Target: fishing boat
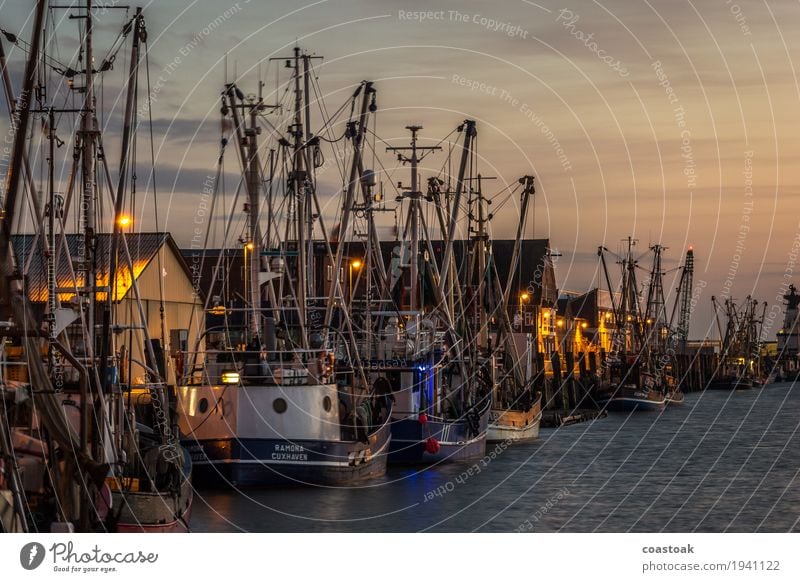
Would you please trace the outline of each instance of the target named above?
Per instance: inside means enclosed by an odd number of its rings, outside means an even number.
[[[311,133],[310,106],[314,99],[310,92],[316,81],[312,56],[295,47],[292,57],[280,60],[293,72],[288,85],[294,97],[286,132],[269,130],[279,157],[290,161],[288,171],[279,175],[272,163],[266,171],[261,166],[258,140],[265,111],[278,109],[265,103],[260,82],[257,94],[246,97],[236,83],[227,83],[222,95],[222,115],[232,138],[223,137],[223,148],[230,142],[237,146],[246,192],[247,229],[237,242],[244,255],[244,325],[238,328],[230,324],[236,310],[229,305],[210,305],[217,292],[208,288],[206,310],[224,314],[225,324],[220,330],[207,326],[196,339],[194,349],[182,356],[187,364],[178,393],[182,441],[191,452],[197,481],[230,486],[305,485],[347,486],[384,475],[389,448],[391,401],[371,388],[354,346],[351,320],[341,278],[330,278],[326,303],[323,281],[313,276],[319,265],[337,263],[333,273],[339,273],[342,256],[333,257],[317,196],[315,171],[321,167],[320,139]],[[370,82],[361,83],[350,99],[360,112],[341,138],[355,153],[352,165],[358,171],[370,113],[375,110],[375,90]],[[214,281],[226,278],[220,264],[216,264]],[[318,242],[325,248],[318,262],[313,250]],[[330,131],[332,120],[325,120],[324,131]],[[263,182],[269,182],[268,192],[261,191]],[[282,211],[278,198],[290,206]],[[266,217],[262,226],[262,205]]]
[[[536,370],[534,361],[535,329],[524,333],[515,333],[510,315],[515,309],[511,304],[512,290],[521,255],[521,246],[535,189],[533,176],[524,176],[518,180],[520,195],[520,214],[505,287],[499,276],[487,225],[493,215],[488,212],[488,201],[483,194],[483,181],[487,178],[480,174],[469,177],[470,190],[468,231],[473,233],[461,280],[466,311],[463,325],[468,331],[469,342],[474,351],[473,362],[491,379],[492,393],[492,405],[487,433],[487,442],[524,443],[538,438],[542,414],[541,407],[541,394],[534,391],[534,380],[543,370]],[[526,350],[521,354],[516,339],[516,335],[524,335]],[[470,167],[477,167],[477,162]]]
[[[666,403],[666,397],[664,393],[659,387],[653,375],[642,372],[640,363],[634,358],[625,365],[612,364],[611,381],[604,384],[598,389],[597,401],[600,406],[610,411],[620,412],[643,411],[657,411],[663,409]]]
[[[191,465],[176,439],[172,390],[165,373],[165,359],[155,354],[154,343],[165,346],[164,338],[152,340],[142,308],[132,258],[125,236],[132,226],[124,214],[129,184],[136,170],[132,148],[140,64],[147,60],[145,23],[141,9],[121,13],[124,19],[117,42],[101,63],[94,60],[93,29],[99,14],[90,0],[80,5],[57,6],[38,1],[21,97],[16,101],[1,49],[4,90],[16,123],[12,171],[8,172],[0,249],[5,267],[4,304],[13,310],[2,319],[11,323],[4,332],[2,361],[4,390],[14,387],[15,405],[3,409],[1,449],[15,494],[16,529],[46,531],[187,531],[192,502]],[[113,62],[128,40],[131,60],[123,85],[125,92],[117,183],[113,182],[96,112],[95,86],[113,69]],[[42,35],[46,10],[68,10],[68,21],[83,21],[76,61],[65,65],[54,58],[56,34]],[[124,354],[132,346],[120,337],[133,337],[144,347],[142,383],[134,387],[131,374],[123,382]],[[12,232],[19,197],[32,208],[34,233],[23,236]],[[42,139],[34,149],[27,144],[27,125],[34,119],[43,126]],[[29,156],[46,156],[37,182]],[[139,306],[136,316],[122,317],[121,299],[130,292],[125,308]],[[76,213],[77,234],[66,231],[70,210]],[[64,163],[69,180],[61,185],[56,164]],[[3,30],[4,37],[17,45],[20,39]],[[71,146],[65,155],[56,151],[69,140]],[[56,105],[70,101],[80,105],[74,109]],[[44,82],[54,74],[56,81],[51,86]],[[144,394],[134,402],[137,390]]]
[[[668,405],[680,405],[684,403],[685,396],[680,387],[676,382],[674,378],[670,376],[667,380],[665,395],[665,403]]]
[[[410,185],[397,187],[398,216],[406,226],[396,229],[396,241],[388,241],[389,257],[385,263],[375,225],[375,215],[381,210],[374,201],[385,198],[371,194],[374,183],[371,171],[354,173],[350,183],[360,183],[364,199],[357,201],[349,191],[343,201],[336,266],[342,265],[341,258],[358,250],[359,273],[352,284],[351,313],[359,330],[358,354],[367,370],[373,390],[387,395],[393,402],[389,462],[404,464],[432,464],[479,458],[484,455],[492,391],[484,378],[472,371],[468,340],[458,319],[462,315],[452,308],[462,290],[453,259],[455,223],[461,218],[457,202],[451,216],[446,216],[439,188],[445,182],[438,177],[429,178],[427,193],[421,192],[418,163],[427,155],[442,148],[438,146],[422,146],[418,143],[421,126],[407,126],[411,135],[410,146],[388,147],[401,163],[410,166]],[[464,190],[466,165],[475,135],[475,122],[469,120],[458,126],[463,137],[462,156],[453,197],[459,201]],[[425,202],[435,215],[436,225],[445,236],[443,256],[434,252],[430,226],[425,219]],[[356,210],[366,219],[361,231],[356,231],[352,218]],[[358,243],[357,239],[366,239],[366,249]]]
[[[712,297],[717,328],[722,340],[718,366],[706,389],[719,390],[747,390],[764,385],[765,379],[762,374],[760,352],[760,340],[767,303],[763,303],[763,309],[759,315],[758,311],[759,303],[749,295],[741,306],[732,298],[726,298],[723,304],[719,303],[716,297]],[[723,331],[719,313],[724,313],[725,327]]]
[[[598,253],[611,297],[614,322],[612,341],[613,350],[606,358],[604,376],[595,388],[595,399],[601,407],[611,411],[655,411],[663,409],[666,403],[665,374],[664,367],[657,362],[652,344],[654,340],[653,330],[658,329],[655,321],[648,322],[640,303],[636,272],[638,260],[634,255],[635,238],[628,237],[625,242],[626,246],[623,254],[617,258],[622,270],[620,291],[616,300],[605,259],[606,247],[599,247]],[[648,309],[652,302],[648,299]]]
[[[542,414],[541,407],[541,394],[531,404],[515,401],[513,406],[503,409],[493,408],[488,429],[487,442],[505,442],[511,444],[528,442],[537,439],[539,435]]]

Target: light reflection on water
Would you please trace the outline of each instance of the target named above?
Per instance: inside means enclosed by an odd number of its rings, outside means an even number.
[[[195,531],[514,531],[520,528],[531,531],[797,531],[800,517],[800,386],[776,383],[764,389],[731,393],[715,391],[688,395],[684,405],[657,413],[613,414],[597,421],[554,430],[543,429],[538,442],[508,448],[489,464],[457,463],[423,471],[391,467],[384,479],[351,489],[307,488],[231,491],[199,490],[190,527]]]

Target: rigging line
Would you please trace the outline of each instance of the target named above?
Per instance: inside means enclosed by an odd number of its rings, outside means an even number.
[[[445,167],[447,167],[447,173],[445,174],[448,178],[448,183],[450,176],[450,170],[451,158],[453,150],[455,143],[451,141],[448,141],[448,146],[447,155],[444,160],[441,167],[436,175],[439,178],[445,170]]]
[[[26,56],[30,54],[31,50],[31,45],[27,41],[5,29],[0,27],[0,31],[6,38],[10,42],[25,54]],[[44,65],[63,75],[63,73],[70,68],[69,67],[55,60],[53,57],[42,55],[43,66]],[[53,61],[49,63],[45,61],[48,60]]]
[[[135,17],[132,17],[129,21],[125,23],[112,44],[110,46],[106,54],[100,62],[102,67],[96,72],[103,72],[112,68],[118,53],[124,45],[124,41],[132,29]],[[107,64],[109,65],[109,69],[104,69]]]
[[[356,99],[355,94],[348,100],[347,99],[334,114],[334,117],[330,117],[324,100],[319,82],[314,70],[313,60],[310,64],[310,69],[311,85],[315,94],[318,107],[323,118],[328,120],[321,130],[316,133],[317,137],[322,140],[332,144],[342,140],[346,138],[347,132],[346,127],[340,138],[329,140],[321,136],[322,131],[327,131],[329,135],[333,134],[333,125],[349,101],[351,104],[351,118]],[[334,157],[341,176],[343,181],[345,180],[345,167],[343,162],[339,158],[334,150]],[[363,89],[363,83],[359,86]]]
[[[149,145],[151,162],[151,170],[150,177],[152,185],[155,231],[160,234],[160,226],[156,178],[155,173],[155,154],[152,111],[152,107],[148,106]],[[163,243],[157,254],[159,297],[159,308],[162,349],[166,354],[166,323],[164,287],[164,276],[162,260]],[[149,45],[146,39],[143,43],[147,85],[148,101],[151,91],[149,57]],[[137,77],[134,81],[138,92],[138,72],[139,68],[137,63]],[[134,102],[138,104],[138,99],[134,96]],[[144,19],[141,25],[144,31]],[[165,235],[164,242],[168,239]]]
[[[382,160],[377,156],[374,142],[370,143],[368,140],[364,140],[366,144],[373,151],[373,159],[377,160],[383,174],[384,174],[394,190],[396,195],[400,196],[401,194],[395,182],[391,179],[394,172],[398,170],[401,164],[398,160],[395,160],[395,165],[390,171],[386,168]]]
[[[508,202],[512,200],[515,193],[518,192],[520,185],[516,185],[513,190],[511,190],[505,198],[494,207],[494,214],[497,214]],[[492,203],[494,204],[494,199],[492,199]],[[511,187],[511,185],[508,186]]]
[[[193,286],[199,288],[199,278],[203,272],[209,240],[212,232],[212,228],[216,230],[214,220],[214,214],[216,210],[217,199],[221,184],[224,198],[224,154],[227,143],[221,140],[220,150],[217,165],[217,172],[214,183],[208,221],[205,234],[202,253],[197,276],[198,282],[192,281]],[[192,302],[187,330],[191,330],[193,325],[196,309],[196,303]],[[207,297],[211,297],[213,294],[216,272],[209,283]],[[202,328],[202,322],[198,322],[198,334]]]

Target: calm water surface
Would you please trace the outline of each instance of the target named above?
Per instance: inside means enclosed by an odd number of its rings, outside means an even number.
[[[619,531],[783,532],[800,530],[800,385],[774,384],[762,390],[688,394],[684,405],[656,413],[611,414],[605,419],[558,429],[543,429],[539,441],[507,448],[488,464],[459,463],[423,470],[391,467],[383,479],[355,488],[296,488],[233,491],[201,490],[197,493],[191,525],[194,531],[319,532],[507,531]]]

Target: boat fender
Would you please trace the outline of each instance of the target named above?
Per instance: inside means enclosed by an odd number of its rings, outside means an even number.
[[[439,442],[436,438],[432,437],[428,437],[425,441],[425,451],[431,454],[435,454],[439,452],[441,448],[441,446]]]
[[[423,425],[427,424],[428,418],[427,419],[427,414],[424,412],[420,412],[418,416],[418,420],[421,425]]]

